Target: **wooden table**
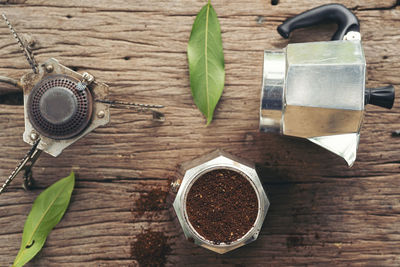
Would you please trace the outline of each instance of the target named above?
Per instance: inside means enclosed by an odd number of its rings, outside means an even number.
[[[37,186],[32,192],[24,192],[20,186],[21,178],[16,179],[10,189],[0,197],[0,266],[10,266],[19,249],[23,225],[35,197],[46,187],[74,170],[78,176],[70,207],[63,219],[50,235],[43,250],[32,262],[31,266],[117,266],[138,265],[131,253],[131,244],[139,233],[147,229],[166,232],[172,249],[166,265],[177,266],[224,265],[249,266],[327,265],[338,266],[400,266],[400,140],[392,137],[390,132],[400,129],[398,100],[390,111],[368,105],[363,127],[357,159],[353,168],[348,168],[343,160],[307,141],[258,133],[259,103],[264,49],[281,49],[289,42],[277,34],[276,27],[287,18],[311,8],[331,1],[283,0],[277,5],[271,5],[270,1],[214,0],[213,4],[220,18],[226,63],[226,85],[213,122],[209,127],[194,104],[190,92],[186,48],[194,18],[206,1],[171,0],[123,1],[0,0],[0,6],[21,33],[30,34],[35,42],[36,59],[41,62],[53,57],[79,72],[87,71],[111,87],[110,98],[134,102],[164,104],[167,120],[162,126],[151,121],[148,115],[113,109],[110,125],[97,130],[73,145],[57,158],[43,154],[34,169]],[[153,189],[169,190],[169,178],[174,177],[178,164],[219,148],[255,162],[272,204],[258,241],[226,255],[219,255],[191,244],[179,235],[168,210],[140,213],[135,211],[135,202],[140,196]],[[363,40],[368,66],[368,86],[395,85],[400,90],[400,8],[395,0],[337,0],[353,10],[361,22]],[[0,105],[0,176],[2,182],[30,147],[21,140],[24,127],[22,106]],[[0,28],[0,74],[18,78],[28,71],[28,66],[4,24]],[[294,42],[329,40],[335,28],[332,24],[297,31],[289,41]]]

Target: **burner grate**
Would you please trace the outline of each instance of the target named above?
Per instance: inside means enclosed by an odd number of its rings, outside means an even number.
[[[92,97],[89,90],[80,91],[76,88],[79,80],[65,75],[53,75],[44,79],[34,86],[28,100],[28,113],[29,119],[33,126],[40,134],[53,139],[68,139],[74,137],[80,133],[86,128],[90,121],[92,113]]]

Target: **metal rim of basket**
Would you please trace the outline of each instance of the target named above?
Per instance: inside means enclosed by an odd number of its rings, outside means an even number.
[[[198,238],[202,242],[210,246],[218,248],[229,248],[234,247],[249,239],[258,233],[256,232],[258,231],[256,226],[260,223],[263,207],[262,199],[260,195],[259,188],[255,184],[251,178],[253,176],[247,172],[242,168],[235,166],[225,164],[223,165],[216,165],[210,166],[194,174],[194,178],[188,177],[192,179],[185,189],[184,195],[182,201],[183,203],[182,208],[183,217],[188,226],[189,230],[194,237]],[[221,242],[220,244],[216,244],[212,241],[206,239],[197,232],[190,222],[186,210],[186,204],[187,196],[193,184],[201,177],[205,174],[214,170],[219,170],[217,169],[221,169],[234,171],[242,175],[252,186],[257,197],[258,203],[258,211],[256,219],[253,224],[253,225],[248,231],[248,232],[238,239],[229,243]]]

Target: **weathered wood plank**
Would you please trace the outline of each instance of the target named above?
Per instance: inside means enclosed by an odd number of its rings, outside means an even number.
[[[23,223],[33,200],[41,190],[74,169],[78,175],[77,184],[70,207],[65,217],[49,237],[44,249],[33,262],[32,266],[116,266],[137,265],[130,252],[130,244],[141,231],[148,228],[163,231],[171,238],[172,253],[168,258],[168,265],[259,265],[375,265],[396,266],[400,265],[400,206],[399,141],[390,137],[390,131],[400,129],[398,99],[391,112],[368,106],[362,132],[358,159],[353,168],[347,169],[343,161],[318,147],[301,140],[258,133],[258,106],[261,81],[263,49],[280,49],[288,44],[274,30],[287,17],[327,2],[322,0],[310,1],[281,0],[277,6],[271,6],[269,1],[212,1],[220,18],[224,44],[227,74],[226,87],[212,124],[207,128],[190,95],[186,55],[186,47],[194,17],[205,1],[88,1],[27,1],[22,4],[8,5],[19,1],[0,1],[0,6],[21,33],[30,33],[36,42],[35,51],[40,62],[54,56],[64,64],[91,73],[111,86],[111,98],[138,102],[159,103],[166,106],[167,121],[161,126],[150,121],[149,117],[120,110],[112,110],[112,121],[108,126],[97,130],[68,149],[58,159],[43,154],[34,170],[39,189],[25,194],[16,181],[5,195],[0,197],[0,265],[10,265],[18,250]],[[133,210],[135,201],[144,193],[156,188],[168,189],[168,177],[174,176],[177,164],[216,149],[220,148],[256,162],[271,202],[271,208],[258,241],[227,255],[219,256],[185,242],[172,222],[169,211],[146,212],[142,216]],[[368,65],[368,87],[389,84],[400,85],[399,71],[400,7],[394,8],[396,0],[343,0],[338,2],[352,8],[361,20],[363,39]],[[29,147],[22,142],[23,122],[23,107],[1,105],[0,110],[0,177],[5,177]],[[0,28],[0,74],[17,78],[26,72],[28,67],[5,26]],[[334,29],[331,25],[296,31],[290,41],[328,40]]]

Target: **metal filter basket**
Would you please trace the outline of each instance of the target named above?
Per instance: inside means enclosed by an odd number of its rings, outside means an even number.
[[[176,195],[173,202],[173,207],[177,216],[180,225],[186,238],[198,245],[218,253],[222,254],[243,246],[256,240],[259,234],[270,204],[253,164],[244,161],[225,152],[217,150],[207,155],[182,165],[181,174],[176,181],[172,183],[172,190]],[[192,225],[189,220],[186,208],[187,198],[189,192],[193,184],[201,177],[205,174],[211,171],[221,169],[235,171],[247,179],[253,188],[257,196],[258,204],[258,213],[255,221],[253,225],[247,233],[238,239],[229,243],[223,243],[217,244],[205,238],[198,233]]]

